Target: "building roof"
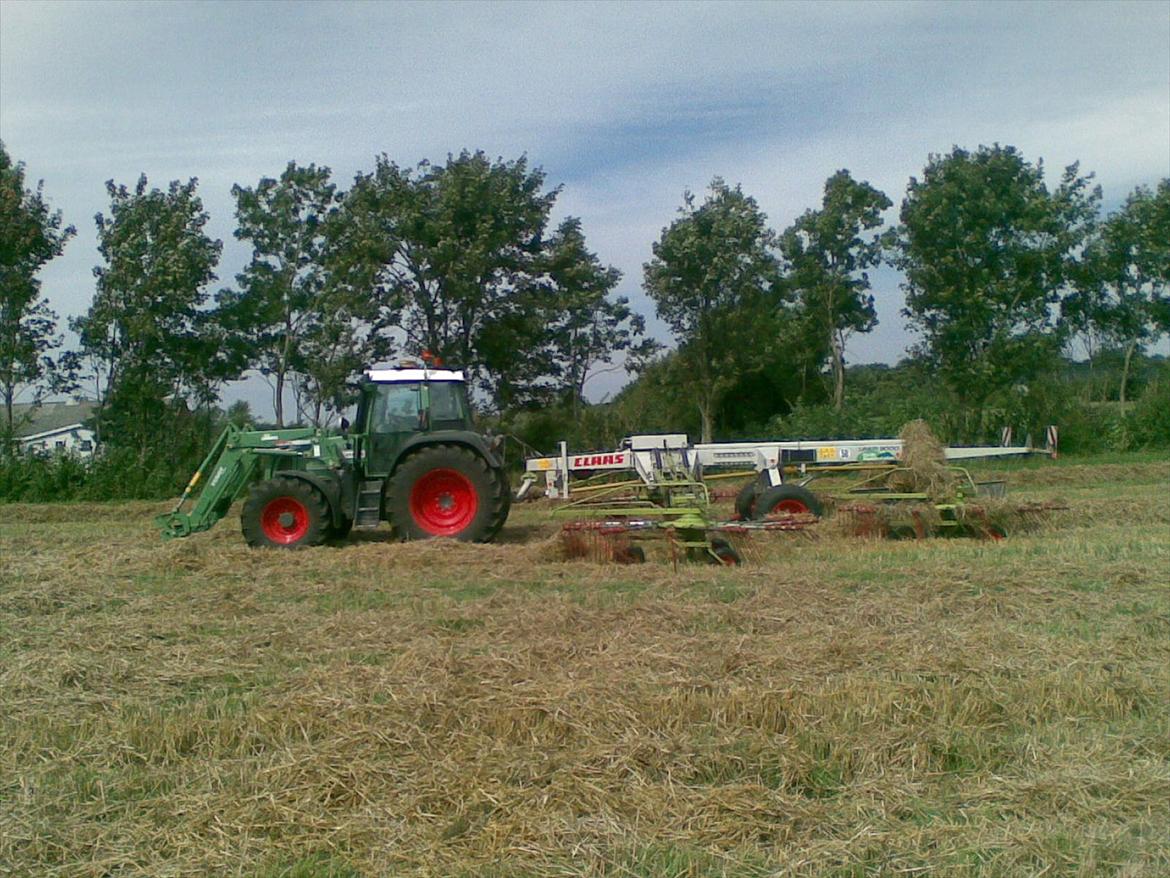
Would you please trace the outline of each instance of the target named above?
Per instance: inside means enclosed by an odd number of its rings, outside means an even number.
[[[96,403],[89,401],[80,402],[48,402],[35,405],[25,403],[13,405],[13,412],[16,438],[23,438],[62,429],[88,420],[96,409]]]

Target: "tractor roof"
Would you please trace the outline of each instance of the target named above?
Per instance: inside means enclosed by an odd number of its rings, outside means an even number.
[[[387,369],[372,369],[365,372],[366,379],[376,383],[402,382],[427,380],[441,382],[461,382],[465,380],[463,371],[423,368],[391,368]]]

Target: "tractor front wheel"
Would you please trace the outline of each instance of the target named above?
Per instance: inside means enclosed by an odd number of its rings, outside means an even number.
[[[402,463],[391,479],[387,489],[386,508],[391,522],[401,539],[411,540],[447,537],[462,541],[489,541],[503,524],[510,498],[503,482],[481,456],[469,448],[451,445],[437,445],[422,449]]]
[[[299,548],[324,543],[328,532],[329,512],[327,503],[315,487],[297,478],[276,477],[253,486],[243,508],[241,522],[243,535],[250,546],[272,548]]]

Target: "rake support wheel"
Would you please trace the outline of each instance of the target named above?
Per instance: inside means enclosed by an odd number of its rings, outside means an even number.
[[[710,550],[707,556],[708,563],[726,566],[739,566],[742,562],[742,558],[730,542],[723,538],[716,537],[710,540]]]

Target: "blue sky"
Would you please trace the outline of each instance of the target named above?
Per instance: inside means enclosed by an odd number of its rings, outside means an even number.
[[[221,286],[243,267],[248,252],[235,241],[231,185],[278,174],[290,159],[329,165],[343,187],[381,151],[405,165],[470,148],[509,158],[525,153],[564,189],[557,213],[579,215],[592,249],[626,274],[619,290],[653,317],[640,288],[642,262],[688,190],[701,191],[715,174],[745,187],[779,230],[819,200],[823,180],[841,167],[885,190],[897,205],[930,153],[994,142],[1015,144],[1031,159],[1043,159],[1052,179],[1069,161],[1097,174],[1109,206],[1119,203],[1133,186],[1170,175],[1170,2],[1048,3],[184,3],[4,2],[0,2],[0,137],[80,234],[44,273],[44,290],[60,314],[80,314],[92,295],[96,254],[93,215],[107,207],[104,181],[132,182],[144,171],[154,184],[197,176],[213,235],[225,241]],[[850,344],[851,361],[895,361],[908,343],[894,271],[874,275],[881,326]],[[266,388],[253,381],[229,391],[267,412]],[[623,376],[608,373],[587,388],[593,399],[615,391]]]

